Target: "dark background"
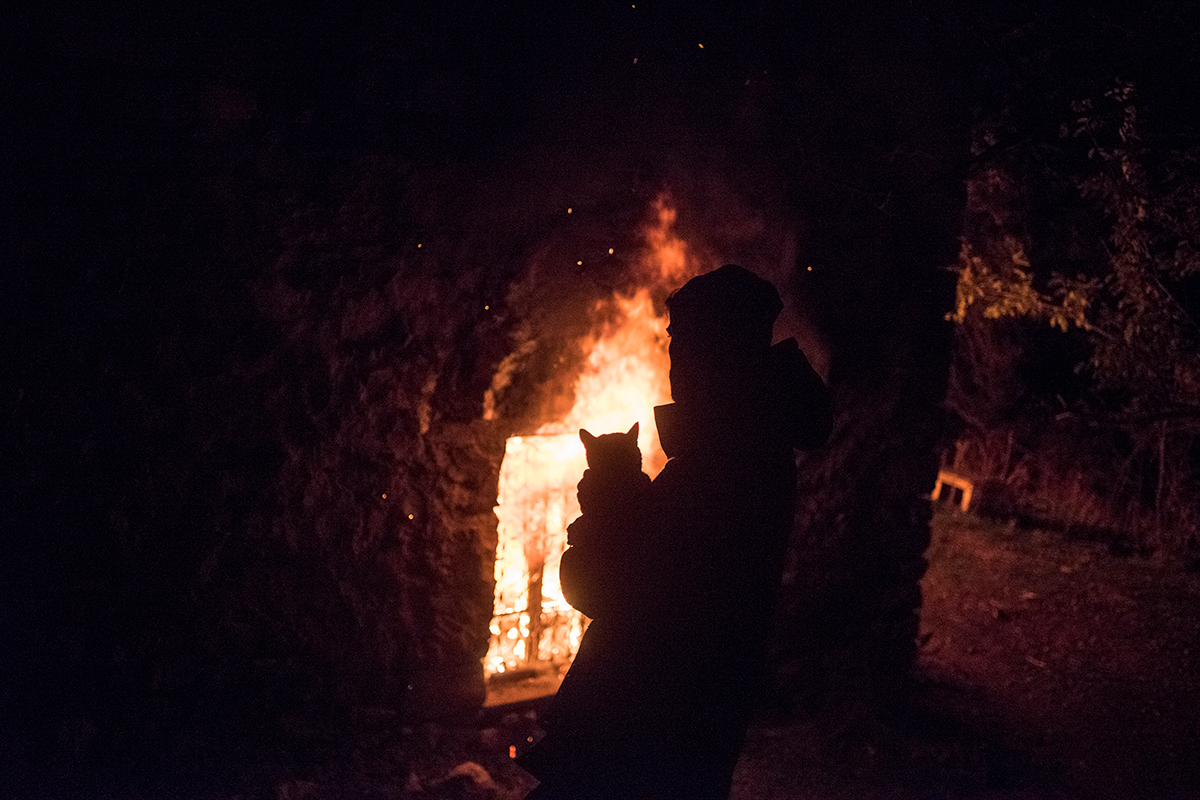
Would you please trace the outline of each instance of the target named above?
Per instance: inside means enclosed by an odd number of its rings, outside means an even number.
[[[445,4],[421,13],[381,8],[149,12],[127,3],[93,13],[62,5],[6,14],[3,96],[3,527],[1,683],[6,774],[58,781],[218,774],[231,752],[320,759],[341,741],[296,721],[316,717],[332,731],[361,706],[400,708],[398,726],[431,702],[469,709],[478,689],[471,671],[490,610],[488,515],[504,436],[521,427],[545,399],[549,365],[571,357],[572,310],[631,281],[627,262],[605,262],[587,275],[555,273],[547,255],[583,239],[632,242],[640,215],[665,188],[678,195],[682,235],[736,258],[757,252],[737,226],[749,217],[797,237],[795,261],[766,268],[813,329],[840,413],[830,457],[809,463],[777,659],[781,702],[795,709],[836,675],[879,695],[911,662],[928,510],[920,507],[948,433],[939,407],[950,359],[949,310],[965,183],[980,155],[969,150],[971,125],[999,119],[1001,154],[1056,135],[1064,104],[1102,91],[1116,76],[1138,82],[1163,131],[1188,133],[1194,110],[1189,17],[1169,4],[1126,15],[961,8],[915,2],[878,12],[770,7],[682,14],[652,2],[544,12]],[[537,341],[493,427],[480,426],[485,389],[516,341]],[[425,675],[450,675],[467,688],[422,701],[405,693]],[[579,207],[569,229],[561,209]]]

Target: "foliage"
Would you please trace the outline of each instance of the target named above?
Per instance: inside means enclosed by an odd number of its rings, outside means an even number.
[[[1200,271],[1200,147],[1184,145],[1160,135],[1147,139],[1135,86],[1120,80],[1099,98],[1073,102],[1070,121],[1062,125],[1052,161],[1043,159],[1051,149],[1042,147],[1043,169],[1057,170],[1059,179],[1069,182],[1096,228],[1068,221],[1058,251],[1092,252],[1068,269],[1062,260],[1030,260],[1029,247],[1049,249],[1031,238],[1028,227],[1013,223],[1015,191],[995,191],[995,186],[1031,179],[995,161],[972,177],[974,212],[995,217],[985,235],[965,236],[959,260],[956,306],[949,317],[960,324],[960,349],[977,372],[988,369],[978,353],[981,326],[995,325],[995,321],[1026,319],[1082,338],[1088,347],[1076,370],[1093,384],[1090,391],[1067,409],[1059,396],[1059,409],[1092,427],[1094,437],[1125,436],[1131,443],[1121,474],[1132,474],[1120,517],[1132,520],[1139,505],[1153,509],[1160,540],[1169,515],[1176,540],[1188,539],[1196,513],[1187,489],[1194,482],[1190,453],[1194,432],[1200,429],[1200,330],[1197,322],[1196,274]],[[951,394],[951,406],[971,425],[971,413],[988,395],[975,387],[975,394]],[[986,424],[973,419],[974,439],[987,440]],[[1103,230],[1102,242],[1091,240],[1097,230]],[[955,370],[963,370],[961,354]]]
[[[1076,117],[1062,135],[1085,140],[1092,169],[1075,179],[1081,196],[1094,204],[1108,222],[1107,263],[1098,276],[1068,275],[1048,264],[1035,271],[1026,255],[1024,243],[1010,236],[1003,238],[1007,261],[980,256],[971,242],[965,242],[960,256],[956,306],[951,318],[963,324],[972,305],[979,303],[985,318],[1029,317],[1065,331],[1076,328],[1085,332],[1093,348],[1086,366],[1103,386],[1119,390],[1125,398],[1125,410],[1155,416],[1200,416],[1200,355],[1197,351],[1198,326],[1183,291],[1189,288],[1188,279],[1200,271],[1196,244],[1200,239],[1200,213],[1198,207],[1200,147],[1164,153],[1151,153],[1141,140],[1133,86],[1123,82],[1106,94],[1102,103],[1082,102],[1075,104]],[[1153,175],[1146,165],[1157,161]]]

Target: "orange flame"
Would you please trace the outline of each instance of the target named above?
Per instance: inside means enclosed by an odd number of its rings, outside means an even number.
[[[651,254],[651,261],[665,285],[674,286],[681,285],[690,274],[694,274],[686,243],[674,233],[674,227],[677,217],[677,210],[666,195],[659,195],[655,202],[654,209],[657,224],[646,229],[646,238]]]
[[[639,443],[646,472],[655,476],[666,462],[653,421],[653,406],[669,402],[666,320],[656,312],[650,287],[643,287],[631,296],[614,296],[615,320],[594,335],[585,367],[575,386],[575,404],[564,419],[546,423],[534,435],[509,438],[500,474],[498,504],[499,540],[495,570],[496,588],[490,647],[484,665],[490,675],[539,662],[566,667],[576,652],[587,621],[563,599],[558,576],[559,561],[566,546],[566,525],[580,514],[574,487],[587,464],[578,433],[580,427],[597,434],[628,429],[636,420],[640,425]],[[646,268],[662,286],[678,286],[693,270],[685,242],[673,233],[676,211],[664,196],[654,206],[655,223],[646,229]]]

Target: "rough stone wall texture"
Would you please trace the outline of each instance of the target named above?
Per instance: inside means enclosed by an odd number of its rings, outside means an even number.
[[[815,34],[812,61],[798,77],[794,110],[802,136],[796,151],[796,200],[803,229],[794,290],[826,343],[836,420],[829,445],[802,461],[797,533],[789,558],[775,650],[777,698],[786,704],[811,702],[846,691],[883,706],[897,701],[915,655],[923,555],[928,543],[928,494],[935,481],[951,333],[943,318],[951,299],[950,265],[954,262],[963,206],[962,185],[968,135],[945,30],[931,30],[918,16],[872,10],[825,15]]]
[[[268,401],[285,454],[263,531],[264,543],[321,574],[320,591],[305,593],[303,585],[292,585],[282,597],[307,596],[321,607],[289,610],[269,583],[289,574],[273,566],[263,570],[264,594],[246,606],[294,628],[288,636],[309,643],[335,671],[345,702],[402,707],[407,717],[474,712],[484,699],[480,660],[486,652],[496,538],[495,497],[505,432],[483,418],[483,395],[507,343],[501,325],[489,308],[488,282],[504,272],[504,264],[478,265],[465,256],[459,231],[421,231],[421,207],[446,197],[424,194],[423,176],[391,160],[363,162],[349,179],[340,206],[311,215],[285,233],[283,251],[258,285],[260,310],[282,333],[267,367],[282,379]]]

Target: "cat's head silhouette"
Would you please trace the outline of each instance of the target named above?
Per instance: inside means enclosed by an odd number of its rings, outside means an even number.
[[[630,470],[637,472],[641,470],[641,453],[637,444],[640,423],[635,422],[627,432],[604,434],[597,436],[584,429],[580,429],[580,438],[584,446],[589,469],[608,471],[619,471]]]

